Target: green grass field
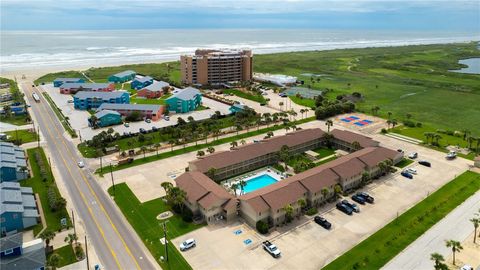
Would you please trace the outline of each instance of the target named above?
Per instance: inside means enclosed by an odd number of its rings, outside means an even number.
[[[381,229],[359,244],[339,257],[322,269],[326,270],[371,269],[379,269],[420,236],[444,217],[451,211],[480,189],[480,174],[468,171],[451,181]]]
[[[477,43],[463,43],[462,44],[428,45],[381,48],[352,49],[306,52],[296,52],[261,55],[255,55],[254,68],[255,72],[277,73],[296,76],[301,80],[310,83],[310,77],[302,76],[304,72],[326,75],[312,85],[313,89],[323,90],[327,88],[334,89],[326,95],[333,98],[340,94],[350,94],[355,91],[362,93],[365,97],[362,102],[357,103],[357,108],[366,113],[371,113],[372,106],[380,106],[379,115],[386,118],[388,111],[392,112],[392,118],[402,121],[407,113],[412,114],[414,120],[429,124],[434,128],[454,129],[459,130],[466,128],[470,129],[473,133],[480,135],[480,89],[480,75],[473,75],[450,72],[448,70],[461,68],[457,61],[461,59],[480,56]]]
[[[112,187],[108,189],[109,194],[114,195],[114,199],[117,204],[125,216],[156,260],[163,269],[192,269],[174,245],[170,241],[168,246],[169,252],[169,263],[159,261],[160,256],[165,256],[165,251],[164,247],[158,239],[163,238],[163,230],[162,222],[156,218],[160,213],[167,211],[172,211],[171,207],[163,202],[161,198],[156,199],[143,203],[140,202],[126,184],[122,183],[115,186],[115,194]],[[204,226],[184,222],[180,216],[174,214],[172,217],[168,218],[167,229],[167,236],[169,240],[177,237]]]
[[[403,159],[398,163],[395,166],[399,168],[403,168],[413,163],[414,161],[410,159],[405,158]]]
[[[31,178],[20,181],[21,186],[32,188],[34,193],[38,194],[40,198],[47,226],[48,229],[56,232],[62,228],[60,221],[63,218],[67,218],[67,224],[71,225],[69,216],[67,212],[66,208],[61,209],[54,212],[50,209],[48,201],[48,187],[49,185],[53,186],[58,196],[61,196],[48,165],[48,161],[42,148],[41,147],[39,152],[46,169],[46,181],[43,181],[40,172],[40,167],[35,158],[35,153],[39,148],[33,148],[27,150],[29,160],[32,170],[32,176]],[[42,224],[40,223],[33,228],[35,236],[42,230]]]
[[[265,104],[266,102],[265,98],[260,94],[253,93],[248,93],[235,89],[226,89],[228,90],[223,90],[223,92],[228,94],[232,94],[236,96],[250,100],[261,104]]]
[[[48,255],[47,257],[47,261],[53,253],[55,253],[59,255],[62,258],[59,260],[59,264],[58,267],[62,267],[77,262],[77,260],[73,249],[72,246],[68,245],[67,245],[60,248],[55,249],[54,252]]]
[[[36,85],[40,85],[42,83],[51,83],[57,78],[63,77],[66,78],[81,78],[85,80],[85,81],[89,81],[78,71],[61,71],[63,72],[50,73],[40,77],[34,81],[35,86]]]
[[[311,108],[315,108],[315,101],[312,99],[305,98],[294,96],[290,96],[288,97],[292,100],[291,101],[299,105]]]
[[[9,141],[14,142],[18,139],[20,140],[21,144],[37,141],[38,140],[38,136],[36,132],[31,132],[28,130],[18,130],[16,131],[11,131],[5,132],[9,137]]]

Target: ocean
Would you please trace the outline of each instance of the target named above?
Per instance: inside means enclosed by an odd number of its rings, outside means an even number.
[[[0,72],[7,72],[40,69],[85,67],[132,63],[160,62],[178,59],[179,55],[191,53],[198,48],[251,48],[255,54],[292,51],[325,50],[343,48],[355,48],[423,44],[462,42],[480,40],[479,33],[410,31],[375,31],[353,30],[325,30],[303,29],[295,30],[263,29],[259,30],[239,29],[223,29],[219,30],[207,29],[177,29],[165,30],[134,30],[68,31],[1,31],[0,62]]]

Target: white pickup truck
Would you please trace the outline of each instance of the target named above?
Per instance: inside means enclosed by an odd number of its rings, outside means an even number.
[[[268,241],[264,241],[262,244],[263,247],[272,257],[277,258],[281,256],[281,252],[280,251],[275,245]]]

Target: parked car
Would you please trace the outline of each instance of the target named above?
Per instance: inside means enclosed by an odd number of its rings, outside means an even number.
[[[340,202],[336,204],[336,208],[341,211],[348,215],[352,215],[353,211],[353,209],[352,209],[346,205]]]
[[[411,174],[416,175],[417,174],[417,170],[413,168],[407,168],[405,171]]]
[[[261,95],[265,95],[264,96],[268,95],[268,93],[264,91],[263,91]]]
[[[360,204],[364,205],[366,202],[365,198],[357,194],[356,194],[351,197],[353,201],[354,201]]]
[[[127,122],[125,122],[124,125],[125,127],[129,127],[129,123]]]
[[[402,171],[401,174],[403,176],[410,179],[413,179],[413,175],[406,171]]]
[[[163,120],[169,121],[170,119],[171,118],[167,115],[166,114],[163,118],[165,119]]]
[[[418,157],[418,153],[417,152],[413,152],[409,154],[408,157],[408,158],[413,159],[417,158]]]
[[[319,216],[315,216],[314,219],[315,222],[324,228],[328,230],[331,228],[331,223],[329,222],[324,218]]]
[[[74,100],[68,100],[67,103],[74,103]]]
[[[457,155],[455,151],[451,151],[447,154],[446,158],[450,160],[455,159]]]
[[[360,208],[354,203],[352,203],[347,200],[343,200],[342,203],[347,206],[351,208],[354,212],[358,213],[360,212]]]
[[[279,96],[283,98],[286,98],[287,96],[287,94],[285,93],[279,93]]]
[[[272,257],[277,258],[281,256],[281,253],[279,249],[273,244],[269,241],[264,241],[262,244],[263,247]]]
[[[397,152],[402,153],[403,153],[405,152],[401,149],[397,149]]]
[[[145,134],[148,132],[143,128],[140,128],[139,131],[140,133]]]
[[[77,161],[77,165],[80,167],[78,168],[83,168],[85,165],[83,161],[79,161],[78,163]]]
[[[371,204],[375,203],[374,202],[374,198],[372,196],[365,192],[358,192],[356,195],[363,197],[365,200],[367,202]]]
[[[186,240],[180,244],[180,249],[181,251],[185,251],[196,246],[196,241],[193,239],[188,239]]]
[[[420,164],[427,167],[431,167],[431,163],[425,160],[422,160],[418,162]]]
[[[146,123],[151,123],[151,119],[147,118],[145,120]]]
[[[460,270],[473,270],[475,269],[471,266],[469,265],[465,265],[461,267]]]
[[[152,131],[158,131],[158,128],[154,126],[152,127]]]

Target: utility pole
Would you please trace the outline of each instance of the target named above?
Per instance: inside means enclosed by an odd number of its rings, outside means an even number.
[[[165,243],[165,250],[166,262],[168,262],[168,244],[167,237],[166,222],[163,222],[164,237]]]
[[[81,143],[82,143],[82,139],[81,132],[82,131],[78,130],[79,138]]]
[[[86,256],[87,270],[89,270],[89,260],[88,253],[87,238],[85,234],[85,252]]]
[[[37,132],[37,147],[40,148],[40,129],[38,125]]]
[[[102,175],[103,171],[102,160],[102,156],[99,157],[100,161],[100,172]]]
[[[115,185],[114,181],[113,174],[112,164],[110,162],[110,171],[112,184],[113,188],[113,193],[115,197]]]
[[[53,176],[52,165],[51,160],[49,155],[48,160],[49,165],[50,173],[52,179],[52,181],[54,177]]]
[[[75,222],[75,218],[73,208],[71,212],[72,214],[72,223],[75,236],[76,234],[76,229]]]

